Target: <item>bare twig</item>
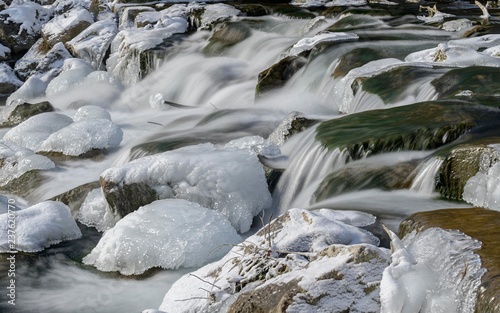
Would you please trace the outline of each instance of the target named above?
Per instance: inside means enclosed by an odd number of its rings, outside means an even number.
[[[190,272],[189,276],[192,276],[198,279],[203,282],[208,284],[219,289],[220,291],[222,288],[210,282],[203,279],[198,276],[191,273]]]

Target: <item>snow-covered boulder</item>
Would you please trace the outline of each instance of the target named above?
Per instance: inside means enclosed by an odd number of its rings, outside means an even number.
[[[203,7],[203,12],[199,19],[194,23],[198,24],[200,29],[211,29],[216,23],[224,21],[241,14],[241,11],[233,6],[227,4],[221,3],[217,3],[213,4],[209,4]],[[196,19],[196,16],[193,17]]]
[[[237,231],[242,232],[248,231],[252,223],[252,219],[263,209],[271,206],[271,197],[268,190],[262,166],[259,162],[256,153],[247,149],[223,148],[218,148],[211,144],[194,145],[138,159],[119,167],[110,168],[101,174],[100,182],[107,200],[116,215],[124,216],[157,199],[176,198],[188,200],[217,211],[226,216]]]
[[[50,246],[64,241],[77,239],[82,236],[81,232],[73,218],[68,207],[62,203],[51,201],[46,201],[15,212],[15,218],[8,213],[0,214],[0,252],[16,251],[33,252],[41,251]],[[15,231],[15,243],[9,242],[8,229]]]
[[[185,200],[170,199],[157,201],[145,206],[121,219],[114,227],[106,232],[91,253],[83,259],[84,264],[93,265],[103,271],[118,271],[123,275],[141,274],[150,268],[157,267],[172,269],[182,266],[187,267],[199,266],[205,264],[209,261],[220,257],[229,251],[231,245],[239,243],[241,239],[229,222],[222,214]]]
[[[49,137],[53,133],[61,129],[70,125],[73,121],[70,117],[59,113],[51,112],[36,115],[32,117],[10,130],[5,134],[3,139],[34,151],[38,151],[43,141]]]
[[[135,6],[127,6],[122,8],[118,15],[119,19],[118,23],[120,31],[121,30],[129,28],[134,28],[135,24],[135,19],[140,13],[145,12],[155,12],[157,11],[153,8],[149,6],[143,6],[137,5]]]
[[[115,22],[104,20],[105,21],[100,21],[93,24],[83,31],[69,42],[67,42],[67,45],[74,56],[84,59],[96,69],[100,69],[104,65],[103,63],[105,55],[118,31],[118,29]]]
[[[50,103],[46,101],[35,103],[24,102],[20,101],[0,108],[0,127],[12,127],[17,125],[33,116],[42,113],[54,111],[54,107]]]
[[[32,175],[29,177],[33,178],[39,170],[48,170],[54,168],[55,164],[51,160],[44,156],[36,154],[30,150],[4,140],[0,140],[0,188],[3,189],[11,190],[15,187],[9,186],[13,181],[20,178],[24,175]]]
[[[0,96],[4,96],[9,95],[16,91],[23,83],[17,77],[14,73],[13,70],[8,64],[4,63],[0,63]]]
[[[0,45],[0,61],[4,61],[10,59],[10,57],[11,49],[1,44]]]
[[[380,307],[378,300],[379,284],[383,270],[388,264],[389,255],[386,250],[374,246],[378,241],[373,235],[356,227],[372,223],[375,218],[368,213],[325,210],[315,212],[299,209],[292,209],[267,225],[257,233],[235,247],[219,261],[205,266],[191,274],[185,275],[175,283],[167,293],[159,310],[171,313],[192,312],[338,312],[350,310],[350,312],[378,312]]]
[[[4,140],[12,142],[16,144],[38,152],[59,153],[70,156],[78,156],[83,155],[94,150],[101,150],[118,146],[122,139],[123,134],[120,128],[111,122],[109,118],[109,114],[105,114],[102,110],[86,108],[87,113],[79,111],[77,113],[77,122],[65,115],[51,112],[39,114],[32,117],[8,131],[4,136]]]
[[[45,42],[43,38],[40,38],[28,51],[22,58],[17,61],[14,67],[15,74],[23,80],[26,80],[30,77],[35,75],[46,81],[51,79],[58,74],[62,69],[64,60],[72,57],[65,47],[62,43],[58,43],[48,50]]]
[[[51,10],[31,1],[26,1],[24,2],[15,2],[8,8],[0,12],[0,43],[5,46],[15,53],[26,51],[33,45],[40,36],[42,25],[50,19],[52,14]]]
[[[65,43],[75,37],[94,22],[93,18],[89,11],[83,8],[74,8],[61,15],[56,16],[42,27],[41,33],[47,44],[51,47],[57,43]]]
[[[116,36],[112,42],[111,47],[111,54],[107,61],[107,70],[122,81],[126,85],[131,85],[137,82],[147,74],[151,68],[151,58],[154,53],[154,49],[159,47],[171,37],[175,34],[181,34],[186,32],[188,27],[188,23],[186,19],[179,17],[171,17],[167,15],[162,15],[160,19],[154,26],[150,25],[140,28],[122,29]]]

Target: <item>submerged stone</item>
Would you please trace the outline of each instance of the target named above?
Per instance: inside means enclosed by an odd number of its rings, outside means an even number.
[[[203,48],[203,52],[207,55],[211,56],[220,54],[232,46],[246,39],[251,36],[251,31],[250,27],[243,22],[225,22],[216,26],[215,26],[209,39],[207,45]]]

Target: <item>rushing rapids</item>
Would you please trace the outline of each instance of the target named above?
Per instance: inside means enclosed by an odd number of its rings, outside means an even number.
[[[469,226],[454,230],[446,223],[407,227],[398,239],[396,233],[402,220],[436,212],[476,212],[471,205],[498,211],[500,143],[498,99],[500,57],[499,10],[461,1],[439,4],[366,0],[220,3],[172,3],[168,1],[57,1],[53,3],[21,1],[3,4],[0,13],[0,93],[6,97],[0,116],[0,287],[9,293],[0,297],[1,312],[255,312],[313,312],[317,311],[388,312],[473,312],[478,308],[499,309],[495,293],[487,289],[497,256],[487,250],[489,237]]]

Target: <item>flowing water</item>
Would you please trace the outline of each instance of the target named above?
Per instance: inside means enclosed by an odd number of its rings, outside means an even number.
[[[210,35],[210,31],[198,31],[182,38],[150,63],[153,68],[145,78],[127,87],[100,86],[95,84],[50,99],[60,111],[69,115],[76,111],[71,104],[78,100],[103,106],[110,111],[114,122],[124,130],[124,139],[120,147],[94,159],[72,159],[58,161],[58,169],[43,174],[43,182],[25,198],[28,203],[37,203],[86,183],[98,181],[100,174],[106,169],[155,152],[151,142],[179,142],[176,147],[205,142],[222,143],[248,135],[268,136],[291,111],[300,111],[310,119],[323,120],[340,118],[339,110],[347,114],[377,109],[385,109],[436,99],[438,94],[431,82],[452,68],[417,64],[401,66],[401,61],[410,53],[436,47],[439,43],[462,37],[462,32],[445,32],[433,26],[424,25],[415,18],[417,8],[411,5],[409,11],[368,9],[343,15],[334,14],[323,19],[319,26],[311,27],[311,19],[296,19],[276,14],[263,17],[240,17],[235,20],[252,28],[251,36],[215,56],[205,56],[203,49]],[[443,160],[432,156],[434,151],[402,151],[399,147],[372,157],[368,152],[355,161],[346,151],[326,148],[316,140],[317,128],[312,127],[288,140],[280,149],[288,158],[288,164],[273,192],[273,214],[281,213],[292,207],[327,208],[365,211],[373,214],[392,229],[397,231],[398,223],[414,212],[451,207],[469,207],[464,203],[444,201],[435,191],[436,175]],[[81,225],[85,238],[58,245],[39,254],[23,256],[19,264],[18,302],[22,304],[20,312],[137,312],[143,309],[157,307],[171,284],[190,269],[152,271],[138,279],[111,274],[104,274],[79,262],[95,245],[102,234]],[[255,90],[260,72],[277,62],[287,54],[288,49],[302,38],[312,36],[334,24],[337,31],[348,31],[359,36],[359,41],[319,45],[305,58],[306,64],[295,72],[282,87],[255,100]],[[405,162],[415,162],[415,169],[406,177],[412,182],[400,188],[386,189],[382,186],[358,187],[315,201],[315,192],[325,177],[346,167],[378,170]],[[168,100],[188,107],[158,110],[150,107],[150,98],[158,94]],[[342,20],[357,15],[362,22],[341,24]],[[366,63],[381,59],[388,59],[372,68]],[[121,81],[130,82],[136,79],[118,77]],[[140,73],[129,72],[138,77]]]

